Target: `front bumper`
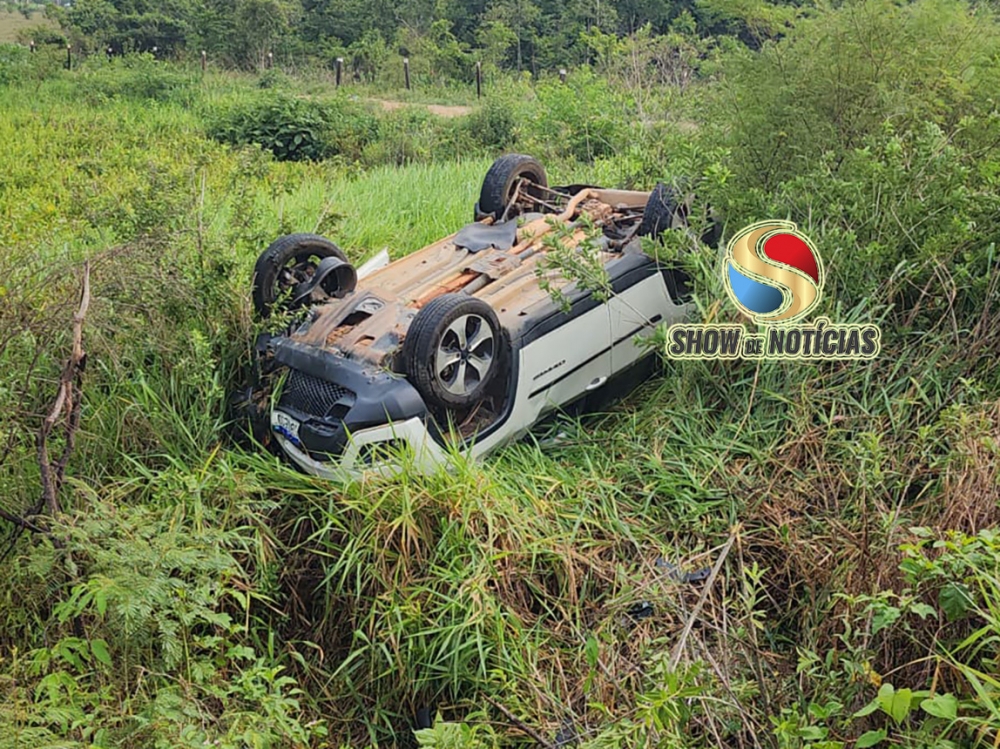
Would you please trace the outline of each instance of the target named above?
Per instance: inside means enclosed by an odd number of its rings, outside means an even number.
[[[289,458],[305,472],[338,481],[350,481],[369,473],[382,476],[392,476],[409,467],[423,473],[431,473],[436,467],[446,463],[447,455],[430,434],[421,419],[410,419],[352,433],[343,452],[334,459],[319,460],[279,432],[275,432],[275,439]]]
[[[269,342],[275,363],[288,368],[288,376],[276,405],[272,408],[270,422],[275,439],[289,457],[307,472],[335,478],[350,478],[369,470],[380,472],[392,471],[401,461],[413,459],[424,469],[442,461],[445,455],[430,433],[427,408],[419,394],[405,378],[383,370],[370,369],[327,351],[282,337]]]

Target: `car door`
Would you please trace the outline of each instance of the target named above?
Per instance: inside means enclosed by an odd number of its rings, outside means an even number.
[[[650,352],[648,346],[637,345],[637,340],[652,333],[660,322],[671,323],[682,316],[683,308],[674,304],[670,298],[663,273],[653,260],[644,255],[637,254],[621,258],[608,265],[609,274],[613,279],[614,292],[609,299],[608,306],[611,334],[611,372],[616,373],[625,369]]]
[[[541,317],[535,324],[527,328],[522,340],[520,356],[521,381],[527,383],[528,399],[539,406],[541,411],[563,405],[581,395],[599,388],[606,382],[611,373],[611,323],[608,305],[587,295],[575,300],[569,312],[558,311]]]

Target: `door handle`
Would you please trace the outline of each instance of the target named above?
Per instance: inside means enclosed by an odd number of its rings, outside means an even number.
[[[594,390],[602,386],[607,381],[608,377],[606,376],[601,376],[591,381],[585,388],[586,391]]]

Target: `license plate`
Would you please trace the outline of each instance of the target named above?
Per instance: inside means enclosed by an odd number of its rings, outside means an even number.
[[[283,436],[297,446],[301,445],[299,434],[300,422],[287,414],[280,411],[272,411],[272,427],[274,431]]]

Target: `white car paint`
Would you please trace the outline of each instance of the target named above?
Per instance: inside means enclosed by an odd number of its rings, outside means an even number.
[[[657,324],[669,324],[689,315],[690,305],[677,305],[671,299],[662,273],[655,273],[618,294],[613,294],[607,302],[568,322],[520,349],[514,403],[506,421],[480,439],[468,439],[460,449],[467,457],[478,458],[523,435],[547,412],[567,404],[589,391],[599,389],[614,375],[626,369],[652,351],[635,343],[638,335],[651,333]],[[450,453],[435,441],[420,418],[412,418],[405,421],[361,430],[351,435],[345,451],[336,461],[324,462],[312,458],[278,431],[275,437],[288,456],[306,472],[337,480],[357,479],[367,472],[380,475],[391,475],[403,469],[400,465],[387,462],[367,464],[363,457],[364,445],[403,440],[412,452],[412,466],[422,472],[433,472],[437,467],[448,464]],[[272,424],[294,433],[287,422],[291,417],[275,409],[271,414]]]

